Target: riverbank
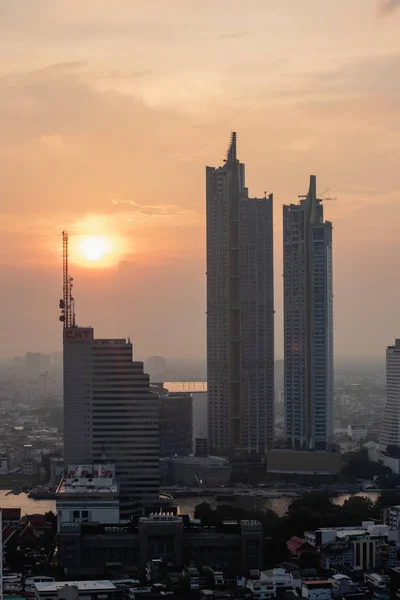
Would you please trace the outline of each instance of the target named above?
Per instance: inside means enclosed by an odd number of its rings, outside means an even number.
[[[22,493],[16,496],[11,494],[7,495],[7,490],[0,490],[0,508],[10,508],[21,507],[22,514],[27,514],[38,513],[43,514],[50,511],[56,513],[56,504],[54,500],[36,500],[29,498],[26,493]],[[268,508],[272,509],[280,516],[285,515],[289,506],[294,499],[292,496],[283,496],[279,498],[268,499],[257,496],[252,497],[240,497],[234,502],[235,506],[263,511]],[[180,514],[186,514],[193,516],[196,505],[204,501],[208,502],[215,509],[220,502],[216,501],[215,497],[210,497],[182,498],[176,498]],[[355,493],[340,494],[332,499],[333,503],[341,505],[351,496],[364,496],[369,498],[374,502],[379,496],[379,492],[359,492]]]

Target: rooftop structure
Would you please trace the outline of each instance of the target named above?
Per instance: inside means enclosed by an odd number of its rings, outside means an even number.
[[[120,518],[119,509],[119,486],[115,474],[115,465],[110,463],[99,463],[92,465],[69,465],[68,469],[57,490],[56,502],[58,527],[65,522],[88,521],[94,521],[102,523],[119,523]]]

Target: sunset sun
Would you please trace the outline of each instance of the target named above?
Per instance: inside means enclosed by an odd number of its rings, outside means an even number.
[[[78,244],[78,250],[83,258],[90,262],[96,262],[100,261],[112,252],[113,248],[113,244],[111,239],[107,237],[103,236],[97,236],[92,236],[83,237]]]
[[[105,268],[115,266],[120,261],[123,254],[125,245],[121,237],[107,232],[99,234],[80,234],[71,236],[70,253],[70,259],[72,263],[86,267]]]

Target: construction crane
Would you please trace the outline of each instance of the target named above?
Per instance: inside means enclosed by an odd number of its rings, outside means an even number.
[[[59,319],[63,324],[64,328],[76,327],[75,316],[75,302],[72,295],[73,279],[69,274],[68,263],[68,233],[64,230],[62,233],[63,257],[63,298],[60,299],[59,306],[61,313]]]
[[[337,197],[329,197],[325,196],[329,190],[329,188],[327,188],[322,194],[318,195],[317,196],[317,200],[324,202],[327,201],[336,201],[337,199]],[[308,196],[308,194],[299,194],[298,197],[300,199],[306,199]]]

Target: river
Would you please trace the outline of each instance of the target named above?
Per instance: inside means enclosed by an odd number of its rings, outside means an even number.
[[[21,507],[22,514],[43,513],[50,511],[56,512],[55,504],[55,500],[34,500],[30,498],[24,493],[18,495],[8,494],[7,490],[0,490],[0,508],[12,508]],[[271,499],[268,500],[260,497],[250,498],[248,497],[239,499],[233,504],[244,508],[262,510],[268,508],[274,509],[281,517],[286,513],[290,503],[295,499],[292,497],[282,496],[281,498]],[[208,497],[200,498],[179,498],[179,505],[180,514],[188,514],[192,516],[196,505],[203,501],[208,502],[214,509],[218,504],[214,498]],[[352,495],[361,496],[365,496],[374,501],[378,498],[380,492],[363,492]],[[334,503],[341,505],[353,494],[342,494],[332,499]]]

